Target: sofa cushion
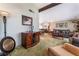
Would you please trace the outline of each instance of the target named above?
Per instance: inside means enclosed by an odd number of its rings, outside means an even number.
[[[71,44],[67,43],[66,42],[63,46],[64,50],[65,49],[73,54],[77,55],[78,57],[79,55],[79,47],[77,47]]]
[[[73,56],[75,55],[69,52],[63,48],[62,49],[62,45],[59,46],[53,47],[49,47],[48,49],[48,53],[51,53],[52,55],[61,56]]]

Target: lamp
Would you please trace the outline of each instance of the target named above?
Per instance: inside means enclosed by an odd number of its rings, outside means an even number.
[[[0,48],[3,53],[0,54],[1,55],[6,55],[12,51],[14,50],[16,44],[14,38],[10,37],[11,36],[6,36],[6,28],[7,16],[10,14],[8,12],[0,10],[0,15],[3,19],[4,27],[4,37],[1,41],[0,44]]]
[[[10,14],[8,12],[0,10],[0,16],[8,16]]]
[[[8,17],[9,13],[5,11],[0,10],[0,16],[4,17],[3,18],[4,28],[4,37],[6,37],[6,19],[7,21],[6,17],[7,15]]]

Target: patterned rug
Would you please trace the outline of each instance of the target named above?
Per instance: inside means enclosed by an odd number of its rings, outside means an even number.
[[[40,42],[36,45],[33,47],[26,49],[21,46],[15,48],[15,50],[11,53],[8,55],[13,56],[47,56],[47,51],[48,47],[49,47],[53,46],[52,47],[62,44],[66,43],[65,42],[64,40],[56,39],[57,38],[52,38],[50,35],[46,34],[41,36],[40,37]]]

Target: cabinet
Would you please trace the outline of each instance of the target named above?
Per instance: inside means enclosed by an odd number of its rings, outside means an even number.
[[[40,38],[40,33],[39,32],[35,32],[31,33],[32,32],[27,32],[25,33],[21,33],[22,46],[25,48],[29,48],[35,45],[39,42]]]

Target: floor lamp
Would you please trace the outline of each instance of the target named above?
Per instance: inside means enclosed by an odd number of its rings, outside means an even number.
[[[3,53],[1,54],[0,55],[6,55],[10,53],[10,52],[14,50],[15,46],[15,40],[10,36],[6,36],[7,31],[6,30],[7,17],[9,14],[8,12],[0,10],[0,16],[2,17],[4,25],[4,36],[0,43],[0,48]]]
[[[4,37],[6,37],[6,24],[7,18],[6,17],[10,14],[8,12],[0,10],[2,11],[0,11],[0,15],[3,19],[4,27]]]

